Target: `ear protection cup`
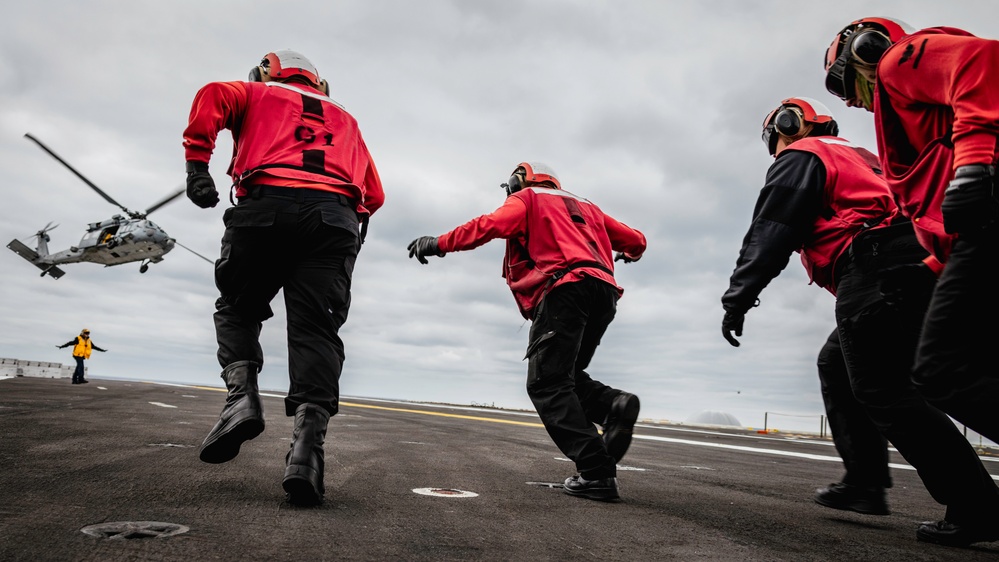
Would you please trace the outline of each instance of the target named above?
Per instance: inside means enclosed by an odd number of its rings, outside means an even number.
[[[802,134],[805,122],[801,111],[795,107],[783,107],[774,117],[773,123],[776,131],[782,135],[793,138],[797,137]]]
[[[329,89],[328,82],[324,79],[320,79],[319,89],[324,95],[329,96]]]
[[[508,197],[513,194],[523,189],[524,185],[522,175],[514,173],[516,174],[511,175],[509,179],[506,183],[500,184],[504,188]]]
[[[851,54],[854,60],[866,66],[872,67],[876,66],[882,56],[885,52],[892,44],[889,38],[883,33],[875,29],[868,28],[859,30],[850,41],[850,46]]]
[[[761,138],[772,156],[775,155],[778,142],[780,137],[785,137],[793,141],[809,136],[821,135],[826,136],[838,136],[838,126],[828,108],[822,103],[814,99],[806,97],[792,97],[782,100],[781,105],[770,111],[764,120]]]

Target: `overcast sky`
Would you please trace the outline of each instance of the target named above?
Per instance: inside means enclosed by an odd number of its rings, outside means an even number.
[[[917,28],[950,24],[984,37],[999,38],[999,9],[993,0],[945,2],[933,0],[798,2],[779,0],[688,1],[348,0],[309,2],[36,0],[9,4],[0,23],[0,168],[4,172],[1,236],[35,245],[30,236],[52,220],[50,251],[77,244],[88,223],[106,219],[118,211],[23,135],[30,132],[127,208],[144,209],[185,183],[182,137],[195,91],[209,81],[242,80],[266,52],[293,48],[308,57],[330,83],[331,95],[356,118],[385,185],[386,204],[373,218],[353,276],[353,306],[342,332],[347,356],[341,383],[343,395],[533,409],[525,391],[527,324],[500,275],[503,241],[422,264],[408,258],[406,245],[420,235],[438,235],[503,204],[501,184],[520,161],[539,160],[556,169],[564,187],[648,236],[648,252],[638,263],[618,265],[616,278],[626,291],[589,371],[593,377],[641,396],[644,417],[682,422],[706,410],[732,413],[744,426],[761,427],[768,411],[772,425],[818,430],[822,406],[815,366],[816,354],[834,325],[832,295],[809,284],[796,254],[747,317],[742,348],[733,348],[721,337],[721,301],[771,159],[760,139],[762,118],[785,97],[808,95],[829,105],[843,136],[876,151],[871,114],[848,107],[825,91],[822,58],[835,33],[852,20],[873,15],[898,18]],[[137,262],[107,268],[87,263],[65,265],[66,276],[55,281],[7,249],[0,253],[0,357],[71,363],[70,349],[55,349],[87,326],[95,343],[110,350],[89,360],[91,375],[221,385],[212,316],[217,295],[211,265],[178,247],[142,275]],[[214,259],[219,253],[231,138],[224,131],[210,166],[224,203],[203,211],[183,197],[149,215],[179,242]],[[285,316],[280,294],[262,336],[265,358],[263,388],[287,391]]]

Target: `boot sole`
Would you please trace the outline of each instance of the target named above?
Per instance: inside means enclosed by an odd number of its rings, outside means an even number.
[[[999,539],[999,535],[994,532],[990,533],[968,533],[962,536],[946,535],[926,531],[921,527],[916,530],[917,540],[924,542],[945,546],[966,548],[977,542],[992,542]]]
[[[867,515],[885,516],[890,515],[890,511],[886,507],[876,506],[866,502],[860,502],[840,503],[828,502],[816,497],[815,502],[820,505],[830,508],[839,510],[856,512]]]
[[[233,459],[239,454],[242,443],[255,438],[264,431],[264,421],[258,412],[245,412],[241,415],[230,419],[225,428],[220,431],[215,438],[204,443],[199,454],[200,460],[207,463],[216,464],[227,462]]]
[[[323,500],[323,494],[319,492],[321,486],[318,472],[310,466],[302,465],[290,465],[286,469],[282,486],[287,495],[288,503],[299,506],[315,506],[321,504]]]
[[[567,488],[563,488],[563,492],[571,496],[599,501],[610,502],[616,502],[620,500],[619,492],[606,489],[589,490],[581,491],[571,491]]]
[[[632,395],[621,409],[614,423],[610,424],[605,434],[605,442],[608,454],[617,462],[621,461],[629,448],[632,440],[634,427],[640,413],[640,402],[638,396]]]

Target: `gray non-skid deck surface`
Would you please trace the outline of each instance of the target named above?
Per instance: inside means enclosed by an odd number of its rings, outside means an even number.
[[[942,517],[943,509],[929,497],[914,471],[894,468],[895,487],[888,493],[893,515],[881,518],[831,510],[812,503],[813,489],[839,479],[842,470],[828,441],[757,435],[748,431],[693,431],[688,427],[643,424],[619,471],[622,503],[608,504],[570,497],[544,483],[557,483],[574,472],[532,414],[441,407],[344,398],[340,414],[332,418],[327,444],[327,502],[320,508],[294,508],[285,503],[280,484],[292,426],[279,397],[264,397],[267,430],[230,463],[208,466],[197,459],[198,446],[218,416],[225,394],[215,389],[103,380],[72,386],[68,380],[19,377],[0,381],[0,560],[184,560],[628,560],[998,560],[999,543],[987,543],[965,550],[917,543],[913,532],[918,521]],[[152,530],[188,529],[170,537],[151,537],[144,533],[92,536],[80,529],[113,522],[158,522]],[[415,493],[424,487],[439,490],[440,496]],[[999,462],[986,462],[992,474],[999,473]]]

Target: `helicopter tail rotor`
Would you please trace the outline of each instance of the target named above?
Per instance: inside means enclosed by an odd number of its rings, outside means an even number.
[[[59,226],[58,224],[53,225],[53,222],[50,222],[30,238],[37,238],[46,242],[50,241],[50,238],[47,233],[52,230],[53,230]]]
[[[19,240],[13,240],[6,246],[12,251],[42,270],[41,276],[49,275],[51,278],[57,279],[64,275],[64,272],[54,264],[44,261],[48,253],[47,243],[49,239],[47,232],[52,230],[58,226],[58,224],[54,225],[50,221],[45,227],[29,238],[37,238],[37,244],[36,249],[32,249]]]
[[[48,255],[49,252],[47,244],[51,239],[47,233],[60,225],[54,224],[51,220],[47,225],[37,232],[32,238],[36,238],[36,251],[38,255],[43,257]]]

